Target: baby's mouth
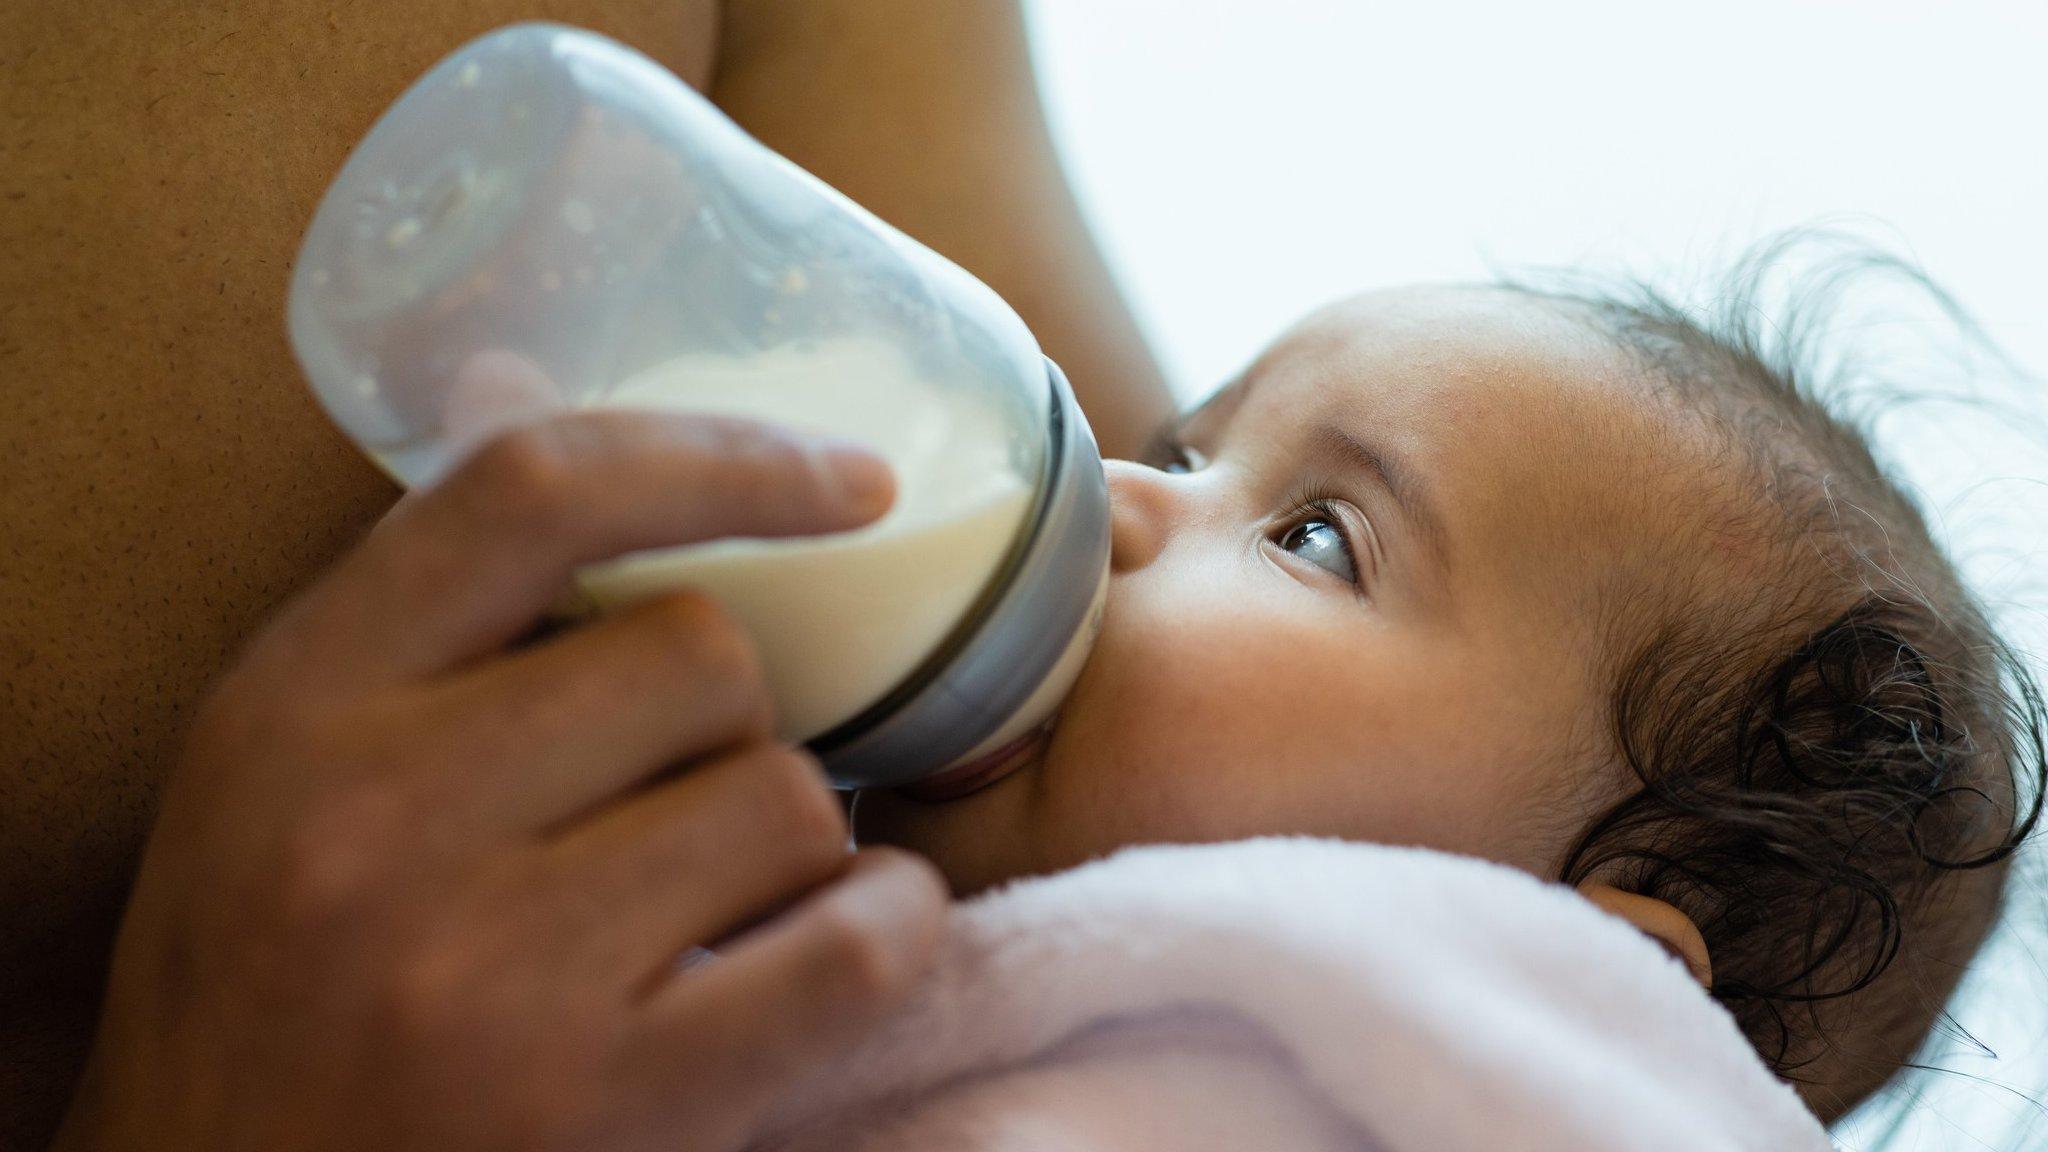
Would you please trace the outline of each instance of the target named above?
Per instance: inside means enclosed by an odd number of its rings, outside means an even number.
[[[1056,715],[1016,739],[976,759],[915,782],[889,789],[892,793],[920,803],[936,803],[956,799],[985,788],[1022,767],[1039,755],[1048,743],[1056,720]]]

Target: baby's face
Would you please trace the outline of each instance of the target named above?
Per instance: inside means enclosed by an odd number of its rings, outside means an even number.
[[[980,790],[945,802],[921,802],[884,790],[862,793],[853,812],[858,840],[902,844],[932,857],[962,896],[1008,878],[1067,867],[1131,843],[1305,833],[1434,847],[1492,858],[1548,876],[1590,815],[1620,794],[1607,747],[1588,606],[1629,586],[1626,574],[1670,562],[1685,499],[1682,439],[1617,350],[1551,305],[1506,292],[1433,290],[1375,294],[1314,315],[1176,429],[1182,455],[1108,464],[1113,511],[1112,577],[1103,631],[1040,759]]]

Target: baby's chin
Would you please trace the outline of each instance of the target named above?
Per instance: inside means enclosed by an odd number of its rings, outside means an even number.
[[[945,877],[955,897],[963,897],[1027,872],[1031,866],[1026,824],[1029,794],[1042,766],[1042,757],[1032,760],[994,782],[967,795],[947,800],[918,800],[889,789],[863,789],[856,794],[850,818],[853,837],[858,845],[888,844],[919,853],[932,861]]]

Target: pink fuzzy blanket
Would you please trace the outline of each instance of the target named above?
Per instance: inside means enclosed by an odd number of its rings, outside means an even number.
[[[1183,1152],[1264,1150],[1378,1152],[1724,1152],[1827,1152],[1828,1138],[1791,1089],[1773,1077],[1724,1011],[1656,943],[1567,890],[1497,864],[1436,852],[1297,836],[1208,845],[1136,847],[1067,872],[1018,882],[957,905],[938,968],[911,1004],[846,1062],[786,1098],[758,1152]]]

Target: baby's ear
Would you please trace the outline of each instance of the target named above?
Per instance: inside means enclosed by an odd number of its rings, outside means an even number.
[[[1579,894],[1609,913],[1627,921],[1652,938],[1683,963],[1703,988],[1712,988],[1711,962],[1703,936],[1690,918],[1673,905],[1651,897],[1626,892],[1607,884],[1588,882],[1578,886]]]

